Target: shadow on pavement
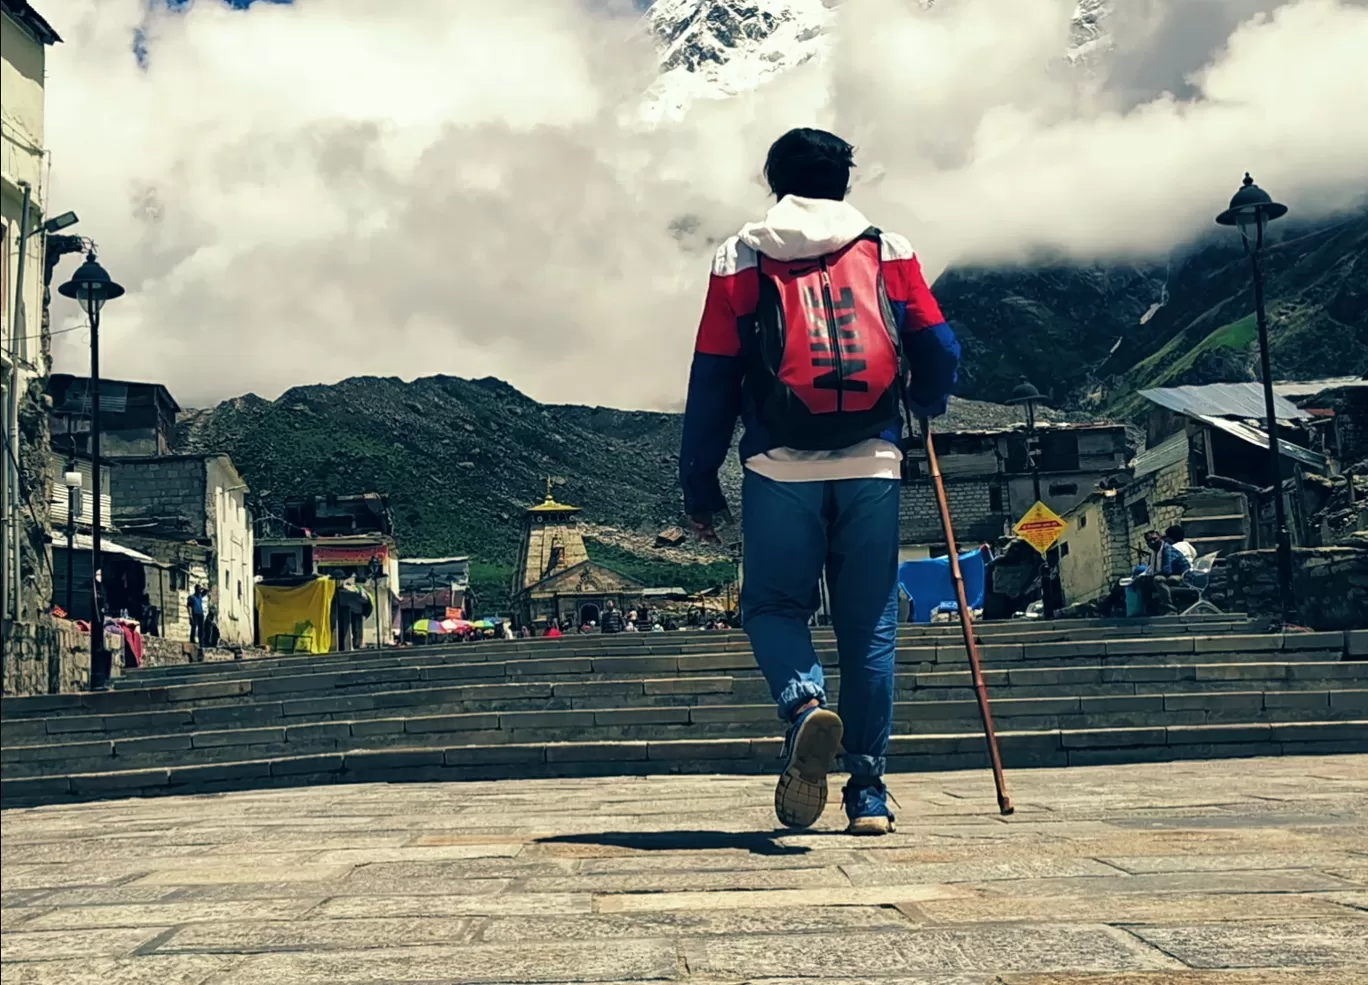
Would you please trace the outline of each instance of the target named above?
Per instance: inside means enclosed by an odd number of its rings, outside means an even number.
[[[805,854],[811,850],[807,847],[781,845],[777,839],[796,833],[782,830],[771,832],[665,831],[659,832],[608,832],[555,836],[537,839],[536,844],[574,844],[597,845],[643,851],[679,852],[692,851],[744,850],[753,854],[776,856]]]

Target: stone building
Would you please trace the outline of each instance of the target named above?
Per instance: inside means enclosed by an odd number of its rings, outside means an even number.
[[[221,640],[226,644],[250,645],[254,637],[253,526],[246,505],[247,486],[226,454],[179,454],[116,459],[111,470],[111,509],[120,542],[160,561],[185,569],[195,578],[203,570]],[[180,597],[176,612],[185,607]]]
[[[1058,547],[1061,586],[1068,605],[1090,602],[1109,594],[1116,582],[1149,556],[1144,537],[1179,523],[1199,555],[1227,555],[1274,543],[1274,501],[1268,481],[1268,434],[1257,425],[1264,404],[1260,385],[1243,383],[1142,390],[1152,407],[1146,424],[1150,446],[1133,460],[1126,474],[1088,496],[1063,516],[1069,526]],[[1314,439],[1315,416],[1280,397],[1275,399],[1284,469],[1282,493],[1294,544],[1306,542],[1308,506],[1300,485],[1300,476],[1309,470],[1319,474],[1333,471],[1333,461],[1306,446]]]
[[[935,432],[936,449],[958,542],[964,548],[984,542],[992,543],[1014,524],[1035,502],[1033,479],[1028,467],[1025,427]],[[1091,494],[1104,481],[1124,471],[1129,455],[1125,426],[1111,423],[1074,424],[1046,423],[1039,426],[1042,498],[1055,512],[1064,513]],[[904,560],[944,553],[945,541],[924,447],[918,443],[909,449],[901,500],[900,553]]]
[[[0,621],[31,621],[39,618],[51,590],[46,511],[48,493],[46,420],[42,412],[43,381],[49,369],[48,339],[43,324],[48,159],[45,144],[45,88],[47,47],[62,41],[54,29],[27,0],[1,0],[0,5],[0,102],[4,124],[0,142],[0,425],[15,454],[0,454]]]
[[[580,508],[555,502],[548,485],[546,500],[525,510],[522,535],[512,588],[512,597],[518,621],[525,625],[544,624],[550,620],[570,621],[577,625],[597,621],[605,604],[610,599],[625,613],[640,599],[644,585],[628,576],[590,560],[579,525]]]

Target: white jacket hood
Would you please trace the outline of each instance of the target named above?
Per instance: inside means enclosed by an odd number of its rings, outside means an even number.
[[[818,257],[840,249],[856,239],[870,227],[870,223],[860,211],[847,203],[826,199],[812,199],[789,195],[777,202],[760,222],[745,224],[737,234],[740,241],[762,254],[776,260],[785,261]]]

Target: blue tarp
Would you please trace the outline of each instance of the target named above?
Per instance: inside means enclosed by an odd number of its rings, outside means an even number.
[[[911,622],[930,623],[933,612],[944,606],[958,607],[950,574],[949,557],[943,557],[903,562],[899,567],[898,579],[901,590],[912,602]],[[967,599],[972,609],[982,608],[988,552],[980,548],[961,554],[959,560]]]

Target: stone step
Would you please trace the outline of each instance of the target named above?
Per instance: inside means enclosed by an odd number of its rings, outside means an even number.
[[[399,690],[431,689],[481,683],[578,682],[686,677],[757,676],[758,671],[749,653],[739,652],[721,655],[631,658],[612,657],[450,664],[209,681],[102,692],[7,698],[0,702],[0,719],[7,723],[30,718],[75,717],[270,701],[304,700]],[[1305,633],[1301,634],[1109,641],[1100,650],[1093,644],[1052,644],[1049,649],[1020,647],[984,647],[982,660],[987,671],[1165,665],[1177,667],[1208,663],[1266,663],[1275,654],[1278,661],[1324,663],[1346,657],[1344,633]],[[967,659],[962,648],[912,649],[898,651],[899,667],[905,671],[967,673]],[[824,664],[835,667],[835,653],[823,654]]]
[[[772,703],[761,704],[599,708],[406,716],[267,727],[242,727],[149,736],[8,746],[0,751],[0,776],[96,771],[107,768],[166,767],[234,759],[431,744],[479,744],[576,741],[631,741],[739,736],[762,737],[783,734]],[[1252,723],[1349,720],[1368,716],[1368,689],[1293,692],[1250,691],[1215,694],[1168,693],[1093,697],[1008,698],[993,702],[993,717],[1002,727],[1018,731]],[[894,729],[907,734],[972,730],[979,721],[976,701],[967,696],[955,700],[899,702],[894,705]]]
[[[748,648],[709,654],[626,656],[577,656],[499,661],[462,661],[458,652],[443,659],[433,656],[401,662],[352,663],[333,670],[309,669],[303,673],[285,673],[296,668],[254,668],[247,664],[226,665],[226,669],[166,677],[137,673],[125,678],[121,691],[223,681],[266,681],[255,689],[258,693],[311,690],[315,684],[322,687],[357,686],[416,679],[486,678],[501,675],[514,678],[572,675],[578,677],[617,676],[624,672],[663,674],[753,670],[755,664]],[[1238,660],[1272,652],[1344,651],[1347,644],[1344,632],[1139,638],[1110,640],[1096,643],[1020,644],[987,644],[979,650],[984,666],[1047,662],[1052,665],[1073,660],[1090,661],[1102,656],[1118,659],[1162,655],[1179,659],[1189,654],[1235,654]],[[897,651],[899,664],[968,664],[963,645],[944,644],[936,647],[900,645]],[[0,713],[14,714],[42,702],[7,699]],[[834,665],[837,660],[835,646],[817,647],[824,664]]]
[[[702,704],[758,704],[770,701],[768,684],[754,672],[748,676],[684,677],[655,679],[639,676],[624,679],[478,683],[339,694],[316,698],[287,695],[281,698],[195,705],[172,702],[149,711],[14,719],[3,722],[4,746],[12,746],[212,730],[290,726],[332,721],[418,715],[652,707],[683,707]],[[1109,697],[1164,693],[1219,693],[1260,689],[1292,693],[1368,687],[1368,662],[1280,660],[1276,662],[998,669],[984,672],[993,700],[1014,698]],[[969,673],[964,670],[902,673],[895,678],[895,697],[902,701],[948,701],[971,694]],[[839,697],[841,677],[833,671],[827,685],[833,701]]]
[[[411,747],[251,759],[188,766],[0,778],[0,806],[7,807],[122,797],[220,792],[224,790],[321,785],[331,783],[475,780],[602,775],[647,775],[667,773],[772,773],[781,745],[780,738],[735,738],[556,743],[552,742]],[[1368,752],[1368,718],[1361,720],[1039,731],[998,733],[1006,768],[1280,755]],[[894,736],[890,746],[889,770],[903,772],[981,768],[987,763],[982,735],[976,731]]]
[[[301,668],[331,669],[377,665],[403,665],[459,658],[462,662],[572,656],[637,656],[699,654],[748,650],[749,645],[743,634],[730,632],[571,637],[558,640],[499,641],[488,643],[391,648],[313,655],[280,655],[247,660],[173,665],[138,670],[131,677],[229,674],[249,666],[253,672],[294,674],[310,672]],[[990,623],[979,626],[977,635],[986,643],[1051,643],[1143,638],[1148,636],[1211,635],[1230,632],[1257,633],[1261,627],[1241,617],[1212,617],[1211,621],[1131,620],[1105,626],[1072,628],[1068,622],[1040,623],[1042,630],[1006,630],[1020,623]],[[925,627],[904,626],[899,629],[901,644],[914,646],[959,645],[961,633],[957,625],[930,631]],[[830,630],[815,630],[814,638],[820,648],[834,645]],[[126,678],[117,678],[114,685],[123,687]]]

